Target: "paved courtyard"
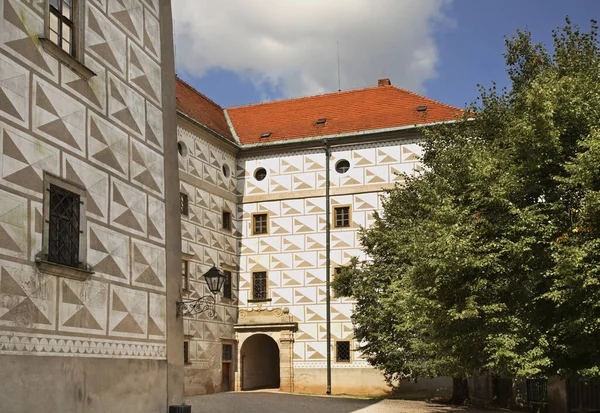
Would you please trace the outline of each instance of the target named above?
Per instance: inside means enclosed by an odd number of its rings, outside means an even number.
[[[232,392],[188,397],[186,402],[192,406],[192,413],[202,413],[206,412],[217,413],[276,413],[319,413],[323,412],[348,413],[352,412],[369,413],[388,413],[392,412],[415,413],[481,413],[474,409],[459,408],[419,401],[395,400],[376,400],[336,397],[311,396],[261,391],[253,392]],[[493,413],[493,410],[485,410],[486,413]]]

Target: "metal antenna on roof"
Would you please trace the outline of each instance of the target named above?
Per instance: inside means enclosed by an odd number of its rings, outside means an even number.
[[[340,65],[339,46],[339,41],[340,40],[336,41],[337,47],[337,60],[338,78],[338,92],[341,92],[341,88],[340,73]]]

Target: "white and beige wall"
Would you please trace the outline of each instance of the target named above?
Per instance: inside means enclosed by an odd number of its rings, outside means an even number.
[[[178,141],[184,144],[186,155],[179,157],[180,191],[188,195],[189,203],[189,216],[181,216],[182,251],[189,259],[190,291],[183,294],[184,298],[192,299],[211,294],[202,276],[214,265],[219,269],[232,271],[232,299],[226,299],[221,295],[217,295],[216,318],[210,318],[205,314],[184,317],[184,333],[189,343],[189,362],[185,367],[185,394],[200,394],[218,392],[222,390],[222,344],[229,344],[236,348],[233,326],[237,321],[237,307],[239,240],[241,224],[238,212],[236,190],[237,186],[235,154],[230,145],[221,143],[206,132],[184,121],[180,121],[178,129]],[[222,225],[222,214],[223,210],[231,212],[232,222],[232,230],[223,230]],[[229,172],[229,178],[224,175],[223,165],[227,165]],[[232,365],[231,374],[232,382],[234,373]]]
[[[238,182],[238,191],[243,194],[241,240],[239,302],[240,308],[288,308],[298,326],[293,345],[293,391],[324,393],[326,384],[326,264],[325,157],[324,150],[311,150],[243,158],[238,161],[241,178]],[[347,265],[353,256],[362,257],[358,236],[358,228],[371,226],[374,211],[382,209],[380,196],[384,188],[391,188],[400,178],[397,173],[413,173],[421,167],[416,161],[422,150],[416,141],[398,140],[379,143],[332,148],[330,167],[331,209],[337,206],[351,206],[350,228],[335,228],[333,217],[331,231],[331,256],[332,278],[335,267]],[[353,349],[357,348],[351,320],[353,305],[352,299],[333,297],[331,301],[331,325],[333,366],[332,392],[338,393],[372,394],[387,391],[381,374],[372,368],[357,351],[352,352],[351,362],[335,363],[335,340],[349,340]],[[267,271],[269,302],[252,303],[252,273],[256,271]],[[268,213],[269,221],[269,235],[252,235],[252,213]],[[350,168],[344,175],[335,171],[335,164],[342,159],[349,160]],[[267,169],[267,177],[261,182],[254,178],[254,170],[261,167]]]
[[[169,295],[167,275],[174,265],[179,268],[169,248],[179,249],[179,235],[173,238],[173,225],[179,226],[178,217],[166,211],[178,195],[166,188],[177,180],[167,165],[175,163],[174,143],[174,71],[170,1],[154,0],[77,0],[83,19],[75,21],[85,46],[82,63],[95,74],[89,80],[70,68],[68,61],[46,51],[41,45],[47,1],[27,0],[0,0],[0,411],[89,411],[125,410],[133,412],[161,412],[178,397],[172,385],[167,395],[167,332],[168,316],[174,316],[175,299]],[[85,281],[49,274],[36,266],[35,258],[42,248],[44,171],[79,185],[87,189],[86,228],[82,228],[88,249],[83,257],[94,273]]]

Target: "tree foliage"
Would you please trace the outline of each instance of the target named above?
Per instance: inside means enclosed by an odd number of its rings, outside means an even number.
[[[337,293],[357,299],[353,318],[356,336],[369,362],[383,370],[390,381],[444,375],[462,378],[489,371],[504,377],[567,376],[600,376],[600,57],[596,21],[592,21],[590,32],[583,32],[567,19],[567,25],[553,33],[553,51],[532,43],[530,32],[520,31],[506,41],[505,65],[511,81],[511,89],[481,88],[478,100],[454,123],[425,129],[423,164],[426,170],[417,176],[405,176],[404,183],[385,193],[382,213],[376,214],[374,226],[361,232],[361,243],[369,259],[365,262],[353,261],[332,284]]]

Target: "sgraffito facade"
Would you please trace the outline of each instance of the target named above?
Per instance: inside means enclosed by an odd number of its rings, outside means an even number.
[[[179,278],[172,285],[166,274],[179,270],[179,214],[168,211],[177,208],[178,198],[176,169],[168,167],[176,162],[174,104],[174,69],[170,1],[148,0],[0,0],[0,378],[0,411],[116,411],[164,412],[169,402],[180,398],[173,384],[168,395],[166,384],[183,380],[168,364],[178,364],[181,336],[175,325]],[[178,341],[168,363],[168,336]]]
[[[415,126],[453,120],[459,110],[391,86],[386,80],[376,88],[254,105],[223,110],[179,79],[177,88],[179,137],[188,149],[186,156],[180,155],[181,190],[193,195],[194,217],[182,217],[183,249],[199,267],[194,277],[199,277],[212,265],[226,264],[239,270],[239,281],[234,288],[235,299],[219,305],[216,319],[188,317],[185,322],[191,342],[190,364],[186,369],[186,393],[197,394],[232,388],[220,384],[232,375],[224,375],[222,341],[233,343],[233,389],[241,390],[269,387],[286,391],[326,393],[327,343],[326,266],[330,267],[331,277],[354,257],[364,258],[359,241],[359,229],[372,225],[374,212],[381,210],[383,191],[402,181],[404,173],[411,175],[419,172],[422,135]],[[330,309],[332,393],[379,394],[389,391],[381,373],[371,367],[358,350],[351,319],[354,303],[352,299],[332,295]],[[441,378],[416,384],[402,383],[403,392],[432,395],[446,392],[452,387],[448,378]],[[223,243],[219,208],[235,210],[235,224]],[[326,158],[324,140],[330,148],[329,168],[330,210],[326,209]],[[223,164],[231,168],[233,161],[236,165],[235,179],[223,181]],[[331,218],[329,264],[326,258],[326,214]],[[193,288],[200,295],[207,293],[206,287]]]

